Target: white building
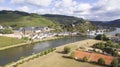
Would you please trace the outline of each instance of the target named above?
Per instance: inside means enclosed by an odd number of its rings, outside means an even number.
[[[0,25],[0,29],[4,29],[2,25]]]
[[[94,36],[101,34],[104,34],[105,32],[105,30],[91,30],[93,31],[87,30],[87,35]]]

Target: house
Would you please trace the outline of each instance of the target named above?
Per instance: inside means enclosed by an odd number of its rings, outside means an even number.
[[[51,30],[55,30],[53,29],[48,27],[44,27],[43,30],[45,32],[50,32]]]
[[[88,30],[87,35],[90,35],[95,36],[96,31],[89,31]]]
[[[101,34],[104,34],[105,33],[105,29],[101,30],[97,29],[99,30],[90,30],[92,31],[88,30],[87,31],[87,35],[94,36]]]
[[[25,34],[38,33],[45,32],[49,32],[53,29],[51,29],[47,27],[23,27],[19,29]]]
[[[24,36],[28,36],[33,33],[34,33],[34,27],[23,27],[21,28],[20,29],[20,30],[23,34]]]
[[[34,29],[34,33],[39,33],[44,31],[44,27],[35,27]]]
[[[105,60],[105,64],[108,65],[110,65],[112,61],[114,58],[115,57],[105,55],[103,54],[91,53],[78,50],[76,50],[75,53],[75,59],[84,59],[82,58],[87,57],[88,58],[88,62],[97,62],[99,58],[103,58]]]
[[[0,29],[3,29],[3,27],[4,26],[0,25]]]
[[[62,32],[57,35],[59,36],[69,36],[70,34],[70,32]]]

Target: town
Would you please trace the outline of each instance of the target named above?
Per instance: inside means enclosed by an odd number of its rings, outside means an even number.
[[[120,46],[118,45],[117,44],[112,46],[114,43],[111,42],[113,42],[120,43],[120,39],[119,41],[120,37],[119,34],[117,35],[118,34],[114,35],[110,37],[109,36],[109,41],[106,42],[108,43],[97,43],[95,44],[91,47],[81,46],[83,47],[79,47],[75,48],[77,49],[75,52],[76,55],[74,56],[75,57],[71,56],[77,60],[82,60],[86,62],[87,61],[92,62],[97,62],[98,59],[103,58],[101,59],[106,61],[105,62],[104,64],[106,65],[110,65],[112,61],[113,59],[114,61],[114,57],[112,56],[120,56],[120,50],[119,48]],[[0,34],[1,32],[0,36],[10,37],[15,38],[21,39],[24,38],[28,38],[28,40],[32,39],[33,40],[42,40],[46,38],[56,37],[63,36],[76,36],[80,33],[78,32],[54,32],[53,33],[54,29],[47,27],[21,27],[17,29],[13,29],[13,28],[8,26],[4,26],[0,25]],[[95,30],[87,30],[86,35],[89,36],[96,37],[97,40],[98,39],[98,41],[101,37],[98,36],[100,35],[102,35],[106,34],[109,29],[99,29]],[[110,46],[106,45],[107,47],[104,46],[104,44],[107,44],[112,45]],[[106,37],[107,36],[102,36],[103,38],[101,39],[105,40],[103,39],[107,40],[103,37]],[[111,51],[114,53],[109,53],[109,51]],[[71,47],[72,48],[67,48],[69,49],[73,48]],[[87,44],[89,43],[88,41]],[[99,37],[99,38],[98,38],[97,37]],[[64,48],[65,50],[65,47]],[[85,59],[86,57],[86,60]]]
[[[119,6],[120,0],[0,0],[0,67],[120,67],[120,8]]]

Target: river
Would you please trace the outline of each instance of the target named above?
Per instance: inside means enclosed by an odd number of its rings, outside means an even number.
[[[81,37],[80,36],[76,37],[64,38],[55,40],[42,42],[34,44],[35,45],[26,45],[18,47],[6,49],[7,50],[1,50],[0,53],[0,65],[2,66],[9,63],[14,62],[18,60],[22,57],[30,56],[31,55],[35,53],[38,53],[42,51],[47,50],[47,49],[56,47],[70,43],[75,42],[82,40],[87,39],[87,37]]]
[[[106,35],[113,36],[117,33],[120,33],[120,28],[116,28],[116,30],[106,33],[108,34]]]

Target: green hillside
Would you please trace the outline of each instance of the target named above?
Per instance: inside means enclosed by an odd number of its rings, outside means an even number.
[[[36,14],[29,14],[17,11],[0,11],[0,24],[6,26],[18,27],[25,26],[53,26],[56,24],[51,21],[40,16]]]
[[[55,31],[77,31],[84,32],[88,29],[92,28],[94,27],[90,24],[92,23],[86,23],[86,21],[84,19],[71,16],[59,15],[50,15],[52,14],[41,15],[29,13],[17,11],[10,11],[2,10],[4,11],[0,11],[0,25],[6,26],[10,26],[15,28],[17,27],[32,26],[48,26],[56,29]],[[74,28],[73,26],[74,23]]]

